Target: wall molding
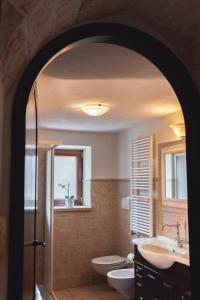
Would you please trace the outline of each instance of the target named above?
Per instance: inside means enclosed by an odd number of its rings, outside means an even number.
[[[161,209],[160,207],[160,211],[171,213],[175,213],[178,214],[176,213],[181,214],[187,214],[187,209],[181,210],[183,211],[176,209],[166,207],[162,207]]]

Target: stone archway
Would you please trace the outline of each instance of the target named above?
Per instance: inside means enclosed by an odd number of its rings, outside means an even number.
[[[109,23],[94,23],[80,26],[70,30],[59,36],[45,46],[35,57],[29,65],[19,83],[14,102],[12,134],[12,159],[11,182],[10,236],[9,259],[9,272],[8,299],[21,299],[22,280],[23,272],[22,268],[23,264],[23,213],[24,181],[24,156],[25,134],[25,126],[26,106],[31,87],[38,74],[48,61],[61,50],[68,46],[75,47],[82,43],[102,42],[120,45],[135,51],[147,58],[160,70],[170,83],[174,90],[181,104],[185,120],[187,136],[186,142],[187,146],[188,172],[189,210],[190,241],[192,246],[190,249],[191,256],[192,276],[197,278],[198,274],[198,258],[199,248],[196,236],[199,232],[199,229],[195,227],[198,222],[198,204],[195,200],[198,195],[198,180],[197,176],[200,165],[198,159],[198,155],[200,148],[197,129],[198,123],[198,106],[199,96],[195,86],[186,69],[176,56],[165,46],[153,37],[143,32],[124,25]],[[193,281],[192,286],[193,296],[199,290]]]

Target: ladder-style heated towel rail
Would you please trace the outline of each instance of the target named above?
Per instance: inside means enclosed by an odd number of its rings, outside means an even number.
[[[153,236],[153,136],[148,136],[150,137],[140,138],[132,140],[132,150],[131,148],[132,156],[132,161],[131,196],[130,228],[132,232],[139,233],[149,236]]]

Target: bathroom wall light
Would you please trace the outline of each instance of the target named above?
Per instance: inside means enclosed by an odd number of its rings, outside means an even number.
[[[177,123],[171,124],[169,127],[173,129],[174,133],[178,136],[177,137],[181,138],[185,138],[186,135],[185,130],[185,124],[183,122],[179,122]]]
[[[87,104],[89,105],[85,105],[81,107],[81,109],[84,113],[94,116],[98,116],[102,115],[108,111],[109,109],[110,108],[106,105],[102,104]]]

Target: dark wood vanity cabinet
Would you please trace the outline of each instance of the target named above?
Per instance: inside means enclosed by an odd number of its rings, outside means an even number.
[[[158,299],[159,295],[158,296],[159,284],[159,279],[156,273],[152,272],[151,270],[146,268],[142,265],[137,263],[135,263],[135,282],[136,288],[135,292],[136,292],[135,296],[137,296],[135,298],[140,300],[147,299]]]
[[[186,292],[186,294],[185,292],[182,300],[191,300],[192,299],[191,294],[190,292]]]
[[[161,299],[160,296],[160,278],[158,274],[152,270],[139,263],[135,262],[135,300],[147,300],[152,299],[156,300]]]
[[[189,267],[178,263],[176,263],[170,268],[165,270],[161,270],[154,267],[145,260],[140,254],[136,247],[135,252],[135,300],[186,300],[192,298],[186,298],[190,295],[188,291],[190,291],[190,272]]]
[[[160,294],[160,299],[167,300],[171,300],[169,299],[174,300],[179,299],[183,300],[179,297],[179,293],[177,289],[176,285],[173,285],[165,281],[162,281],[161,279]]]

